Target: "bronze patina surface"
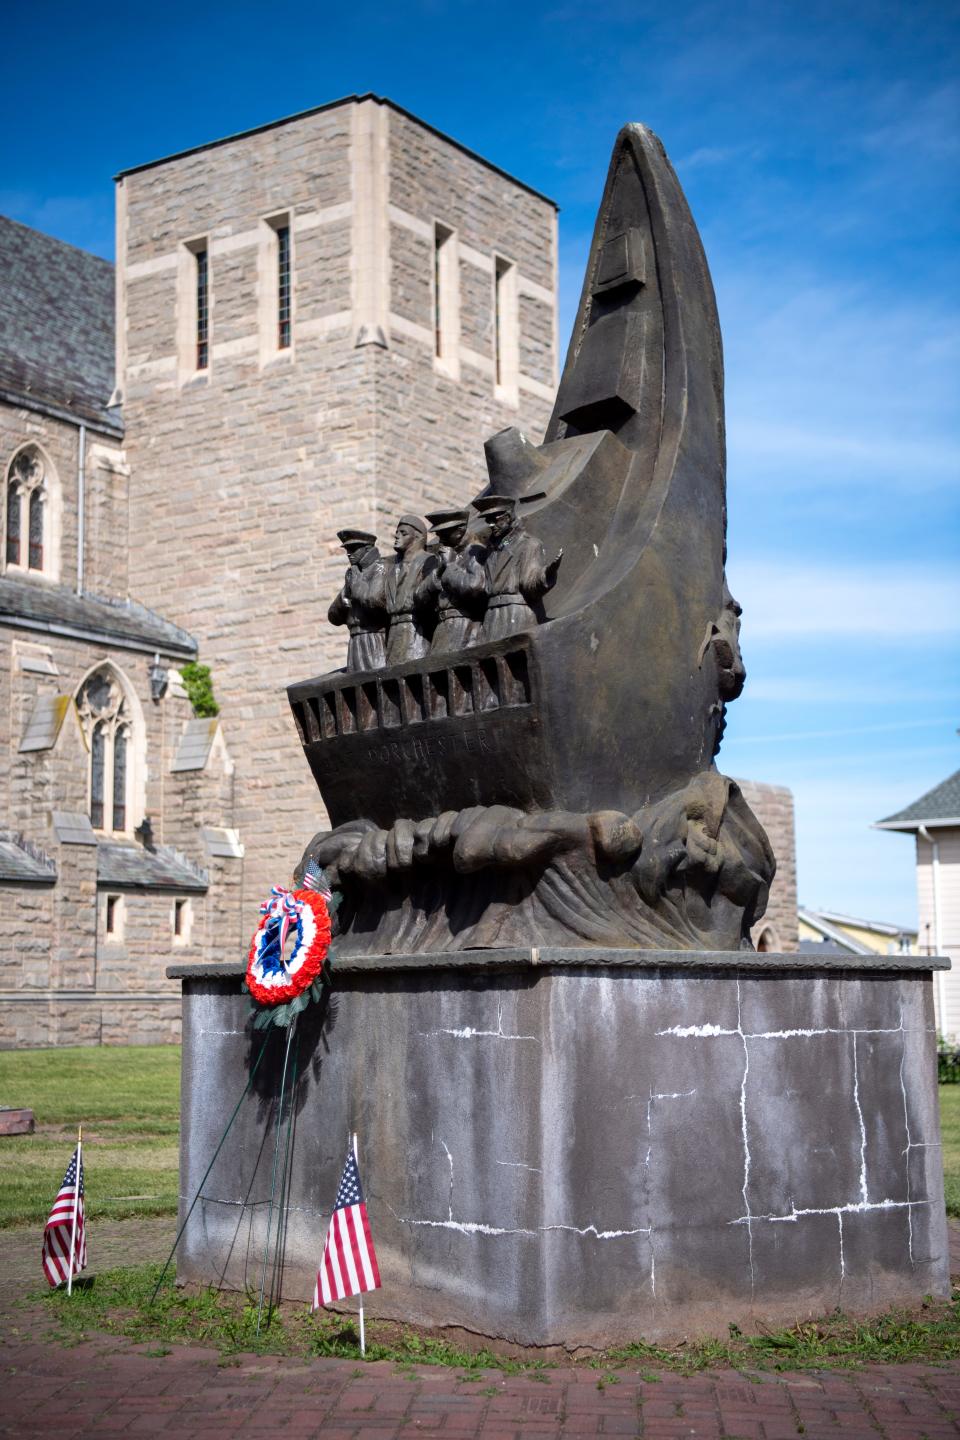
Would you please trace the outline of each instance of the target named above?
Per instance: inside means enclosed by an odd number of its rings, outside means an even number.
[[[290,687],[289,702],[332,825],[307,847],[343,890],[341,951],[348,953],[565,943],[738,950],[763,912],[776,864],[766,836],[735,785],[715,769],[727,706],[743,689],[739,607],[725,581],[725,455],[721,337],[707,262],[683,193],[658,138],[641,125],[628,125],[616,140],[565,370],[542,446],[509,429],[486,444],[489,485],[459,512],[441,513],[435,540],[400,535],[417,517],[401,518],[396,562],[366,559],[344,589],[376,639],[352,636],[347,669]],[[350,620],[345,604],[330,618]]]

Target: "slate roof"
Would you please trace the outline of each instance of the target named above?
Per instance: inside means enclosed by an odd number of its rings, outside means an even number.
[[[194,864],[173,847],[159,846],[152,851],[138,845],[100,841],[98,847],[97,884],[102,888],[135,889],[143,888],[196,893],[205,893],[208,887],[208,873]]]
[[[0,624],[17,624],[28,628],[76,638],[103,639],[121,647],[152,653],[156,651],[175,658],[194,659],[197,652],[197,642],[185,631],[133,600],[122,601],[89,595],[78,596],[66,588],[11,577],[8,573],[0,578]]]
[[[123,433],[119,410],[107,407],[114,387],[115,355],[114,267],[111,263],[5,217],[0,217],[0,374],[0,388],[40,405],[58,407],[114,433]]]
[[[24,884],[53,884],[58,876],[55,861],[20,835],[10,831],[2,831],[0,835],[0,881]]]
[[[924,823],[943,824],[951,821],[960,826],[960,769],[952,775],[902,810],[876,823],[875,828],[914,830]]]
[[[831,953],[829,954],[844,953],[843,948],[835,941],[824,938],[817,940],[805,938],[798,941],[798,949],[801,954]]]

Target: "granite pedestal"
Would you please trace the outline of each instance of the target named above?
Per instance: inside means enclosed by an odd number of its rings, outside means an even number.
[[[949,1292],[948,1259],[940,1151],[931,970],[948,963],[921,958],[529,949],[352,960],[336,966],[334,998],[323,1025],[308,1010],[299,1023],[290,1195],[282,1279],[285,1297],[309,1298],[351,1130],[359,1132],[361,1170],[384,1283],[367,1312],[513,1343],[595,1347],[823,1314],[838,1306],[856,1313]],[[180,1279],[257,1289],[266,1223],[284,1036],[277,1031],[185,1232],[177,1260]],[[182,1212],[194,1194],[262,1044],[240,986],[242,968],[180,965],[167,972],[183,980]]]

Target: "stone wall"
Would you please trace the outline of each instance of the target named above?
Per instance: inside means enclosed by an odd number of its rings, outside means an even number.
[[[75,585],[77,574],[79,441],[79,426],[30,409],[0,400],[0,475],[5,480],[16,453],[27,443],[39,445],[45,459],[50,506],[54,514],[56,565],[52,571],[45,565],[45,579]],[[85,467],[85,508],[84,589],[93,593],[126,599],[128,592],[127,470],[121,442],[88,426]],[[0,513],[0,528],[5,528],[5,513]],[[0,561],[6,571],[5,558]]]
[[[211,961],[236,958],[240,941],[238,895],[243,860],[209,856],[202,834],[203,826],[233,827],[233,766],[222,745],[213,749],[205,769],[176,774],[171,769],[192,710],[183,690],[175,681],[159,704],[150,698],[147,654],[5,626],[0,631],[0,809],[4,832],[22,836],[57,865],[55,884],[3,884],[4,935],[0,955],[4,978],[0,992],[0,1046],[170,1040],[179,1032],[178,988],[165,978],[165,966],[180,956]],[[113,667],[139,711],[142,784],[127,817],[127,832],[104,837],[140,849],[131,832],[147,814],[152,820],[155,844],[174,847],[210,876],[209,894],[190,894],[190,942],[178,943],[172,934],[175,893],[98,887],[98,846],[63,842],[52,819],[54,810],[88,814],[89,753],[73,701],[87,673],[105,662]],[[45,749],[21,752],[19,746],[38,702],[58,697],[62,720],[54,742]],[[120,933],[108,938],[103,918],[107,892],[120,895]],[[53,674],[23,668],[41,661]]]
[[[753,939],[758,948],[775,951],[794,952],[798,947],[796,848],[793,794],[787,787],[749,780],[737,779],[743,795],[765,829],[777,860],[777,872],[772,886],[766,913],[753,930]]]
[[[160,999],[106,1001],[95,995],[81,998],[19,1000],[6,1003],[0,1035],[0,1048],[44,1048],[54,1046],[86,1046],[104,1044],[166,1044],[179,1042],[181,1031],[181,1006],[179,996],[174,994]]]

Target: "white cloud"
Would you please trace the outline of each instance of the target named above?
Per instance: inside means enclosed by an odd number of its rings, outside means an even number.
[[[783,731],[768,734],[736,736],[724,744],[757,744],[790,742],[800,740],[886,734],[910,730],[939,729],[949,725],[954,717],[950,716],[939,716],[935,718],[920,720],[902,720],[848,727]],[[807,685],[808,695],[810,687],[808,680]]]
[[[819,675],[816,682],[816,696],[819,706],[873,706],[892,703],[889,688],[879,674],[861,680],[851,676],[846,669],[842,674]],[[769,669],[758,676],[749,675],[747,701],[770,704],[809,707],[814,682],[809,674],[771,674]],[[911,683],[907,696],[901,697],[900,703],[913,712],[918,705],[936,708],[938,714],[957,704],[957,685],[952,689],[947,685],[919,687]],[[957,723],[960,724],[960,704],[956,710]]]
[[[826,429],[808,428],[773,422],[734,417],[730,424],[730,452],[732,465],[743,459],[760,460],[780,471],[785,466],[791,468],[799,462],[830,468],[831,476],[851,477],[851,471],[868,473],[860,478],[875,481],[879,470],[915,490],[918,483],[936,484],[945,479],[955,484],[960,478],[960,447],[947,440],[939,443],[920,438],[914,441],[870,433],[839,433]],[[809,483],[809,471],[803,477],[804,483]]]
[[[721,255],[715,266],[727,362],[727,409],[731,475],[759,475],[783,488],[807,487],[825,477],[837,490],[882,485],[900,490],[954,486],[960,476],[960,441],[955,420],[955,395],[960,374],[960,327],[954,304],[918,299],[906,304],[892,292],[854,282],[843,284],[794,263],[772,267],[770,256],[744,269],[739,258],[730,266]]]
[[[920,636],[960,636],[960,573],[932,567],[903,568],[809,563],[802,560],[739,560],[733,555],[728,566],[731,588],[745,610],[745,627],[751,640],[806,635],[822,638],[837,636],[866,636],[915,639]]]

